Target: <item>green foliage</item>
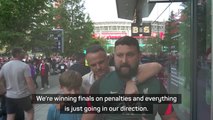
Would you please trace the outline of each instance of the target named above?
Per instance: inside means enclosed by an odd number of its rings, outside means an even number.
[[[33,37],[31,34],[31,32],[37,29],[39,25],[44,24],[46,20],[47,21],[46,17],[42,18],[47,12],[48,4],[48,0],[0,0],[0,36],[1,48],[7,46],[9,50],[12,46],[21,46],[28,50],[32,47],[30,43],[31,42]]]
[[[191,29],[191,7],[190,2],[187,2],[182,4],[182,5],[184,8],[181,12],[181,16],[180,20],[179,29],[180,37],[178,39],[179,48],[177,49],[179,50],[178,53],[178,71],[180,71],[180,75],[184,77],[185,81],[184,85],[185,87],[189,87],[189,83],[191,79],[190,76],[192,71],[190,70],[191,66],[192,56],[191,58],[190,50],[191,42],[192,42],[190,37]]]
[[[211,0],[207,0],[206,2],[201,2],[201,4],[197,6],[197,23],[198,27],[197,32],[198,33],[200,34],[197,34],[197,38],[199,46],[198,52],[198,56],[202,56],[206,51],[206,49],[208,49],[211,45],[211,35],[212,27],[210,27],[212,23],[212,13],[210,12],[211,10],[211,4],[208,4],[212,2]]]
[[[88,15],[84,13],[84,2],[81,0],[64,0],[58,8],[53,8],[52,4],[50,0],[0,0],[0,49],[6,47],[9,49],[14,46],[22,46],[27,50],[31,50],[40,49],[46,54],[50,54],[53,44],[54,46],[55,41],[51,39],[50,35],[53,28],[59,28],[64,30],[64,37],[65,55],[71,54],[73,52],[82,52],[87,42],[92,40],[91,35],[93,31],[93,24]]]
[[[165,36],[164,40],[160,41],[160,44],[165,47],[169,48],[168,51],[168,52],[172,50],[171,49],[172,47],[176,49],[177,51],[178,43],[178,42],[176,38],[179,34],[179,29],[178,25],[179,25],[178,19],[175,18],[175,14],[172,12],[174,11],[172,11],[168,20],[166,23],[165,30]]]
[[[55,16],[60,15],[59,18],[59,20],[55,20],[54,23],[55,26],[60,26],[60,28],[64,29],[64,47],[65,55],[69,55],[74,52],[83,52],[83,50],[87,44],[88,42],[92,40],[91,35],[93,31],[93,24],[91,20],[90,19],[89,15],[85,14],[84,11],[85,10],[84,6],[84,2],[81,0],[64,0],[64,3],[58,8],[54,10]]]
[[[158,43],[162,40],[158,37],[154,37],[156,38],[151,38],[147,39],[145,43],[146,43],[144,47],[142,48],[142,52],[147,53],[151,53],[157,55],[159,55],[161,53],[162,49],[162,48],[161,44]]]
[[[107,40],[104,38],[99,37],[97,38],[93,38],[90,40],[85,44],[84,45],[84,49],[85,49],[92,45],[97,45],[95,44],[101,45],[107,52],[107,46],[106,48]]]

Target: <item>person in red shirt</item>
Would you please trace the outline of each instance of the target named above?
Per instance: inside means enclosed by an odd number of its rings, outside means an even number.
[[[42,60],[42,62],[39,67],[40,74],[41,78],[41,86],[42,86],[40,90],[43,90],[44,88],[45,83],[49,89],[50,87],[48,79],[49,71],[49,67],[47,63],[46,64],[45,60]]]

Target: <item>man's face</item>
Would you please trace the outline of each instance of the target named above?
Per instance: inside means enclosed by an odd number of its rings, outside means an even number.
[[[101,51],[99,51],[95,53],[88,53],[86,56],[86,58],[91,69],[94,73],[96,79],[99,79],[109,72],[109,66],[108,59],[105,52]]]
[[[119,45],[115,47],[115,54],[114,58],[115,64],[115,68],[120,77],[128,79],[136,75],[137,73],[137,71],[139,63],[139,59],[140,57],[139,52],[138,52],[136,47],[134,46],[123,45]]]

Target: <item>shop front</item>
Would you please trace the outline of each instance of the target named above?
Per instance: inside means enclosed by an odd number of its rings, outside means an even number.
[[[212,0],[187,0],[183,2],[178,1],[179,7],[171,7],[173,4],[178,4],[172,0],[173,2],[161,0],[152,0],[155,5],[153,8],[151,7],[152,12],[148,13],[151,15],[157,5],[162,6],[157,9],[158,14],[152,22],[158,21],[160,17],[164,16],[165,28],[165,36],[163,40],[157,41],[162,48],[162,51],[158,53],[153,52],[152,55],[155,61],[160,62],[163,66],[163,70],[158,75],[159,80],[161,80],[167,89],[169,93],[174,94],[181,94],[182,98],[181,104],[174,105],[174,108],[177,113],[180,120],[213,120],[213,92],[212,88],[213,84],[212,59],[213,31],[213,6]],[[132,20],[138,24],[143,24],[144,19],[137,20],[141,15],[137,16],[137,13],[144,13],[142,12],[136,12],[133,17]],[[122,7],[120,0],[115,1],[119,6],[118,13],[120,13],[121,18],[125,18],[125,14],[120,11]],[[146,3],[137,1],[144,1],[142,0],[136,0],[135,3],[143,3],[141,6]],[[137,6],[136,11],[144,9]],[[160,9],[165,5],[165,9]],[[166,11],[170,11],[167,14]]]

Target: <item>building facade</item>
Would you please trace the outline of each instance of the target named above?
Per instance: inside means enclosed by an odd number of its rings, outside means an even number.
[[[131,25],[132,21],[106,21],[104,22],[95,22],[94,25],[94,37],[99,37],[104,38],[106,39],[108,44],[107,43],[107,48],[112,47],[114,47],[115,40],[116,40],[121,37],[126,35],[131,36]],[[147,37],[148,36],[136,36],[138,39],[141,47],[145,46],[143,44],[144,39],[151,38],[151,37],[155,37],[160,33],[164,34],[165,30],[165,22],[156,22],[152,23],[150,22],[152,21],[144,21],[145,23],[151,23],[151,31],[152,31],[151,36]]]

